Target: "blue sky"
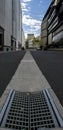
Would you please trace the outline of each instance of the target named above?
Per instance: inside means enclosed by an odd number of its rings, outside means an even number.
[[[26,37],[28,33],[32,33],[36,36],[40,35],[40,28],[41,22],[50,4],[52,0],[21,0],[22,15],[23,28],[25,36]]]

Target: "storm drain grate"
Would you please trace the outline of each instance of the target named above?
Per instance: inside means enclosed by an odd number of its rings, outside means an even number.
[[[9,100],[9,105],[8,103],[7,109],[3,117],[2,116],[1,127],[3,127],[12,129],[25,130],[36,130],[40,128],[52,128],[59,127],[60,125],[59,121],[58,121],[57,117],[54,112],[53,110],[50,102],[47,95],[46,90],[44,90],[40,92],[34,92],[30,93],[29,91],[29,93],[23,92],[13,91],[11,98],[11,100]]]

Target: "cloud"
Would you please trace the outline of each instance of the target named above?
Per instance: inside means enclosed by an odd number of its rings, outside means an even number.
[[[27,25],[28,26],[39,26],[41,22],[41,21],[34,19],[31,17],[29,16],[31,15],[23,15],[23,24]]]
[[[30,2],[32,0],[23,0],[23,2]]]
[[[32,33],[36,35],[35,36],[39,35],[40,31],[40,29],[41,21],[34,19],[29,15],[23,15],[23,25],[24,25],[29,28],[27,30],[26,31],[24,27],[25,35],[26,37],[28,33]]]
[[[27,6],[27,3],[23,3],[22,1],[21,5],[23,13],[24,12],[30,12],[31,8]]]
[[[31,12],[31,8],[28,3],[32,1],[33,0],[22,0],[21,6],[22,4],[21,8],[22,6],[22,17],[23,27],[25,34],[25,38],[26,38],[28,33],[32,34],[30,33],[32,33],[36,36],[40,35],[40,30],[41,26],[40,28],[41,24],[41,21],[36,19],[37,18],[34,18],[30,16]],[[40,0],[39,3],[40,4],[43,2]],[[39,17],[39,19],[40,19],[40,18]]]
[[[28,12],[28,9],[24,8],[23,7],[22,11]]]
[[[21,3],[21,8],[24,9],[26,8],[26,3]]]

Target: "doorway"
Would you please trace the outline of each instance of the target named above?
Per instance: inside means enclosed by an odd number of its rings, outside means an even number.
[[[0,26],[0,51],[2,51],[4,46],[4,31]]]

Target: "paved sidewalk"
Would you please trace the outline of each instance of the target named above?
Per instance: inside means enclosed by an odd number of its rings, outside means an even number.
[[[23,59],[20,63],[20,65],[19,65],[17,70],[16,70],[15,74],[10,82],[7,87],[7,88],[11,88],[19,91],[26,91],[24,92],[28,91],[30,92],[34,91],[38,91],[42,90],[46,88],[50,88],[50,85],[49,84],[42,73],[39,69],[35,61],[30,53],[31,52],[26,52],[26,53]]]

